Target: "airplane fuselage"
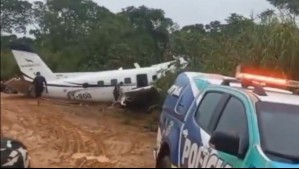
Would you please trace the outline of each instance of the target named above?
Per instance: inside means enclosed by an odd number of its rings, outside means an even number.
[[[76,100],[106,102],[114,101],[113,91],[116,84],[123,82],[122,89],[125,94],[131,94],[128,97],[132,96],[134,92],[139,92],[144,93],[144,91],[151,91],[152,83],[163,76],[165,72],[171,72],[181,68],[185,68],[188,63],[182,58],[176,58],[172,61],[152,65],[148,67],[140,67],[138,63],[134,63],[135,67],[134,69],[124,69],[120,68],[117,70],[94,72],[81,72],[59,73],[54,73],[32,49],[25,45],[12,45],[11,47],[13,55],[18,65],[23,78],[21,79],[16,79],[8,82],[7,85],[26,95],[31,95],[34,90],[29,90],[36,73],[38,72],[47,79],[48,88],[47,86],[48,92],[44,91],[43,96],[52,98]],[[22,82],[26,82],[23,87]]]
[[[114,100],[113,90],[116,84],[123,82],[123,87],[122,85],[123,92],[127,92],[133,89],[143,87],[149,86],[151,84],[157,79],[161,77],[161,73],[157,73],[158,68],[154,67],[147,68],[132,69],[122,70],[117,70],[100,72],[96,73],[88,74],[84,76],[77,76],[69,78],[60,79],[52,80],[48,81],[48,94],[44,91],[43,95],[46,97],[75,100],[90,101],[109,102]]]

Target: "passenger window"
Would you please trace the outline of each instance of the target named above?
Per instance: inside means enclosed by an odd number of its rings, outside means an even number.
[[[195,115],[196,122],[207,132],[209,132],[208,129],[208,127],[213,116],[215,112],[217,107],[221,100],[223,96],[223,94],[222,93],[214,92],[210,92],[208,93],[207,93],[201,102]]]
[[[157,75],[153,75],[155,76],[152,76],[152,80],[154,81],[157,80]]]
[[[104,81],[99,81],[97,82],[98,86],[104,86]]]
[[[192,93],[191,86],[189,85],[184,89],[183,93],[179,99],[178,102],[176,106],[176,112],[179,114],[185,114],[189,109],[191,105],[194,98],[193,94]]]
[[[111,85],[114,85],[112,86],[117,85],[117,79],[112,79],[111,81]]]
[[[83,83],[82,87],[83,85],[83,88],[88,88],[89,86],[89,84],[87,83]]]
[[[220,131],[228,133],[232,132],[236,133],[240,136],[241,144],[242,151],[245,151],[249,142],[248,122],[247,119],[245,106],[243,104],[240,100],[234,97],[231,97],[224,110],[217,125],[216,130],[216,131]]]
[[[131,78],[125,78],[124,81],[125,84],[131,84]]]

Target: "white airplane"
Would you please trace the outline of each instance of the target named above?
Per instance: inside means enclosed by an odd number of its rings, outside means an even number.
[[[88,101],[109,102],[114,101],[113,91],[116,84],[120,82],[124,82],[122,88],[124,92],[123,104],[124,102],[132,100],[130,97],[153,90],[153,82],[166,75],[165,72],[173,72],[179,69],[183,69],[187,67],[188,63],[183,57],[176,57],[175,60],[146,67],[141,67],[136,63],[134,63],[135,67],[134,69],[122,69],[106,71],[94,72],[57,73],[53,73],[48,66],[44,63],[42,59],[26,45],[15,45],[10,48],[22,74],[21,78],[16,78],[6,82],[6,85],[21,93],[26,94],[30,93],[30,88],[36,72],[40,72],[46,79],[48,84],[48,93],[44,92],[43,95],[44,97],[60,99],[66,99],[80,101]]]

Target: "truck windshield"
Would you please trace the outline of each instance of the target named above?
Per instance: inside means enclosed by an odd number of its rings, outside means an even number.
[[[268,102],[257,102],[256,106],[257,108],[257,112],[259,127],[261,138],[261,145],[263,150],[268,157],[274,161],[299,164],[299,105],[293,105],[283,104]]]

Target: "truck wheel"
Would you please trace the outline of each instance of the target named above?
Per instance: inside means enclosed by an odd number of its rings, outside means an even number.
[[[156,169],[157,168],[171,168],[171,160],[169,155],[165,155],[157,161]]]

